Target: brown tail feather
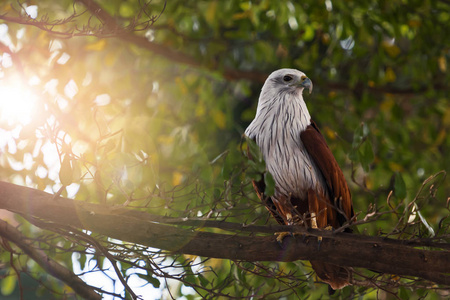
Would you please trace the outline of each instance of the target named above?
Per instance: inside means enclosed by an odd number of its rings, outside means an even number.
[[[351,279],[351,272],[349,269],[332,264],[315,261],[310,261],[311,265],[314,270],[319,278],[330,285],[332,289],[336,290],[337,289],[341,289],[346,286],[351,285],[350,281]]]

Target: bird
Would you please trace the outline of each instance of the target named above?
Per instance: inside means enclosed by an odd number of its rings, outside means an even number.
[[[272,176],[275,183],[275,188],[272,196],[265,196],[265,190],[266,186],[264,180],[253,180],[253,186],[258,196],[278,223],[284,225],[301,225],[316,228],[339,228],[354,216],[351,194],[343,173],[334,157],[318,127],[311,117],[303,97],[303,91],[308,90],[311,94],[313,87],[313,82],[302,72],[295,69],[279,69],[270,74],[263,85],[259,98],[255,117],[245,131],[245,136],[256,143],[265,162],[266,169]],[[331,287],[331,292],[351,284],[351,273],[350,269],[325,262],[311,261],[311,265],[319,278]]]

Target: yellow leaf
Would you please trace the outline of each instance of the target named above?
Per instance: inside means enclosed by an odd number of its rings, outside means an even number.
[[[383,41],[382,44],[383,49],[384,49],[389,56],[394,57],[398,56],[399,55],[401,51],[399,47],[394,44],[393,44],[388,41]]]
[[[224,113],[221,111],[217,110],[213,112],[213,119],[215,123],[220,129],[224,129],[226,125],[226,117]]]
[[[391,280],[398,281],[401,279],[398,275],[391,275]]]
[[[443,123],[446,127],[450,127],[450,107],[448,107],[445,112],[443,116]]]
[[[243,12],[234,14],[232,17],[234,20],[246,19],[250,17],[251,15],[251,11],[245,11]]]
[[[329,138],[333,140],[336,139],[336,135],[334,131],[330,128],[327,126],[326,125],[323,129],[325,133],[325,135]]]
[[[119,12],[120,16],[125,18],[129,18],[133,16],[135,13],[133,8],[135,7],[130,3],[126,2],[124,2],[120,5]]]
[[[218,2],[216,1],[212,2],[211,2],[208,7],[205,14],[205,18],[209,24],[216,22],[216,14],[217,6]]]
[[[175,81],[179,87],[182,93],[182,94],[186,95],[189,92],[187,87],[185,83],[180,77],[177,77],[176,76]]]
[[[373,180],[370,177],[366,177],[364,182],[366,187],[370,190],[374,188]]]
[[[3,278],[0,282],[1,291],[3,296],[8,296],[12,294],[16,286],[17,282],[16,276],[14,276],[10,275]]]
[[[381,111],[386,113],[387,112],[391,111],[391,110],[395,103],[392,97],[386,97],[386,99],[381,103],[380,108]]]
[[[63,287],[64,292],[72,294],[74,291],[70,286],[66,285],[64,285],[64,289]]]
[[[446,72],[447,68],[447,62],[445,57],[444,56],[440,56],[438,59],[438,62],[439,68],[442,72]]]
[[[159,158],[158,154],[157,153],[153,153],[148,157],[149,163],[153,166],[158,166]]]
[[[390,169],[395,172],[401,172],[403,171],[403,167],[399,164],[395,162],[389,162],[389,164],[388,164]]]
[[[196,107],[195,111],[195,115],[198,117],[204,116],[205,114],[206,108],[205,110],[205,105],[201,104],[198,104]]]
[[[108,66],[113,66],[117,60],[120,54],[119,52],[116,51],[107,53],[104,58],[105,64]]]
[[[248,153],[248,145],[245,138],[241,142],[241,144],[236,145],[236,150],[241,153],[246,155],[247,157]]]
[[[8,3],[4,5],[1,9],[2,12],[5,13],[9,11],[11,11],[12,8],[10,3]]]
[[[321,37],[322,39],[322,43],[328,45],[330,42],[330,35],[327,33],[323,33]]]
[[[420,27],[422,22],[419,20],[410,20],[408,23],[409,26],[412,27]]]
[[[199,256],[194,255],[184,254],[183,256],[187,259],[191,261],[193,261]]]
[[[392,68],[388,67],[385,72],[385,80],[388,82],[395,82],[396,80],[396,75]]]
[[[436,139],[434,143],[434,146],[439,146],[446,140],[447,136],[446,131],[445,129],[441,129],[438,134]]]
[[[157,138],[158,143],[163,144],[171,144],[175,141],[174,140],[173,136],[161,135]]]
[[[205,265],[207,265],[211,267],[213,269],[217,267],[223,266],[223,260],[219,259],[211,258],[206,261],[205,260]]]
[[[48,43],[49,37],[48,39],[49,35],[44,31],[40,31],[39,35],[37,40],[41,43],[43,42]]]
[[[175,171],[172,176],[172,185],[175,186],[180,185],[182,183],[183,175],[183,174],[177,171]]]
[[[73,181],[73,169],[71,163],[71,159],[70,161],[69,155],[66,154],[61,164],[61,167],[59,175],[60,180],[63,185],[66,186],[70,185]]]
[[[106,43],[106,39],[101,39],[97,41],[97,42],[89,44],[84,47],[85,50],[97,51],[101,51],[105,48],[107,41]]]
[[[249,1],[245,2],[241,2],[239,5],[242,10],[247,11],[251,9],[251,2]]]

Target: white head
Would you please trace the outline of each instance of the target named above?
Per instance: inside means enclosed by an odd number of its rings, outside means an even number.
[[[310,79],[302,72],[298,70],[294,69],[280,69],[275,71],[267,78],[263,87],[261,93],[259,101],[269,100],[276,98],[283,98],[285,94],[289,94],[295,96],[302,95],[304,89],[308,89],[310,94],[312,91],[313,85]]]
[[[306,126],[310,124],[310,116],[302,96],[303,90],[308,89],[311,93],[313,86],[311,80],[301,71],[294,69],[280,69],[272,73],[266,80],[262,88],[258,103],[257,110],[255,118],[246,131],[247,136],[252,137],[262,130],[262,126],[270,126],[265,121],[268,119],[275,119],[281,124],[285,124],[283,119],[295,116],[291,121],[299,122],[298,130],[303,130]]]

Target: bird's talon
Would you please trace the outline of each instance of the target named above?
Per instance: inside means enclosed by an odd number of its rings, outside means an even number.
[[[292,233],[290,232],[277,232],[274,234],[278,237],[276,239],[279,244],[282,244],[283,239],[288,235],[291,235],[292,237]]]
[[[319,236],[318,239],[318,250],[320,250],[320,247],[323,239],[322,236]],[[330,231],[334,229],[332,226],[328,226],[322,229],[329,231]]]

